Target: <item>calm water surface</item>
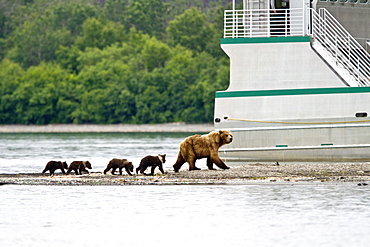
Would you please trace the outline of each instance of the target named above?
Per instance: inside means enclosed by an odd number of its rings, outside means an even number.
[[[0,202],[0,246],[369,246],[370,214],[369,188],[346,184],[337,185],[325,184],[262,185],[212,186],[22,186],[10,185],[1,187]]]
[[[165,168],[170,168],[175,163],[179,147],[179,143],[185,138],[191,134],[185,133],[103,133],[81,133],[77,134],[0,134],[0,173],[33,173],[42,172],[48,161],[53,160],[67,161],[68,164],[75,160],[89,160],[93,167],[92,172],[100,172],[104,170],[109,162],[113,158],[125,158],[133,162],[135,167],[139,165],[141,159],[147,155],[167,154],[167,160],[165,164]],[[205,161],[201,161],[198,165],[206,167]]]
[[[358,186],[354,183],[303,183],[269,184],[259,184],[227,186],[44,186],[22,186],[14,185],[0,186],[0,246],[206,246],[370,246],[370,186]],[[172,165],[176,156],[178,144],[188,134],[16,134],[0,134],[0,173],[41,172],[48,160],[90,160],[95,171],[102,171],[113,156],[127,158],[137,162],[147,154],[167,153],[169,157],[168,168]]]

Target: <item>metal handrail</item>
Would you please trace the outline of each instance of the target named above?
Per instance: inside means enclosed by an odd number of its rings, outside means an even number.
[[[260,37],[283,36],[304,36],[303,21],[303,8],[293,8],[291,9],[258,9],[236,10],[226,10],[224,13],[224,38],[243,38]]]
[[[345,69],[346,73],[348,73],[355,82],[357,86],[370,86],[370,56],[368,53],[342,26],[326,9],[320,9],[319,13],[318,13],[312,9],[312,36],[315,42],[318,42],[330,55],[333,60],[335,65],[339,68]]]
[[[310,9],[306,12],[303,8],[293,8],[291,9],[256,9],[234,10],[226,10],[224,13],[224,38],[249,38],[258,37],[289,36],[302,36],[311,35],[314,41],[319,43],[326,52],[331,56],[327,58],[334,61],[330,64],[343,76],[346,76],[346,81],[351,81],[348,85],[355,86],[370,86],[370,55],[345,29],[326,9],[320,9],[320,15],[314,9]],[[311,16],[311,23],[307,23],[305,19],[307,15]],[[309,26],[306,31],[305,26]],[[309,29],[311,33],[307,33]]]

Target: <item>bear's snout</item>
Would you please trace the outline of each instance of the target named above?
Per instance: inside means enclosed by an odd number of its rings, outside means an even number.
[[[227,143],[231,143],[233,140],[233,136],[234,135],[230,134],[229,135],[228,134],[226,139]]]

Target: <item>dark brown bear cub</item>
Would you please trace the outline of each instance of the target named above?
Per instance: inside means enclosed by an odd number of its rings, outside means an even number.
[[[46,171],[50,171],[50,174],[51,176],[54,175],[55,170],[59,169],[61,170],[63,174],[65,174],[65,170],[63,169],[68,169],[68,166],[66,162],[56,161],[49,161],[45,167],[45,168],[42,172],[43,175]]]
[[[119,174],[122,175],[122,169],[125,168],[126,172],[130,175],[132,176],[131,172],[133,172],[133,168],[134,168],[133,164],[126,159],[112,159],[107,166],[108,167],[104,170],[104,174],[106,174],[111,168],[112,170],[112,174],[115,175],[115,172],[118,167],[119,171]]]
[[[138,168],[136,168],[136,172],[137,174],[139,170],[141,174],[147,175],[145,172],[145,171],[150,165],[151,167],[151,171],[150,175],[153,175],[154,173],[155,168],[158,166],[159,169],[162,173],[163,174],[165,173],[163,169],[163,163],[165,163],[166,159],[165,161],[166,154],[162,155],[158,154],[158,156],[147,156],[142,159]]]
[[[76,175],[82,175],[82,172],[86,172],[89,173],[89,171],[85,168],[92,169],[91,163],[88,161],[73,161],[70,165],[66,173],[67,176],[72,170],[74,171]]]

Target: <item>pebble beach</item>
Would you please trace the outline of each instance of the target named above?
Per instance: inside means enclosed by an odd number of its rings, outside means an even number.
[[[206,170],[188,171],[186,163],[180,171],[176,174],[172,169],[167,170],[165,174],[157,173],[153,176],[138,175],[130,176],[125,173],[121,175],[104,174],[101,172],[79,175],[64,175],[60,173],[51,177],[49,174],[42,175],[41,173],[17,174],[0,174],[0,184],[7,184],[32,185],[207,185],[211,184],[218,185],[224,184],[235,185],[239,184],[274,183],[285,183],[316,182],[322,183],[327,182],[337,183],[348,182],[356,183],[362,187],[370,183],[370,163],[341,163],[325,164],[321,163],[309,164],[267,164],[255,163],[237,166],[233,166],[229,169],[225,170]]]
[[[171,185],[194,184],[198,185],[205,184],[240,184],[263,183],[286,183],[309,182],[354,182],[361,186],[370,184],[370,163],[282,163],[278,164],[270,163],[247,163],[232,167],[226,170],[206,170],[188,171],[188,167],[185,163],[179,173],[175,173],[172,169],[167,170],[165,175],[157,172],[154,176],[136,175],[130,176],[125,173],[122,175],[112,175],[108,172],[106,175],[101,172],[94,172],[89,174],[79,175],[65,175],[58,173],[52,177],[38,173],[0,174],[0,184],[39,185]],[[73,133],[84,132],[88,133],[101,132],[180,132],[197,133],[207,133],[215,129],[212,124],[199,124],[169,123],[167,124],[143,125],[127,125],[123,124],[111,125],[66,125],[60,124],[41,126],[17,125],[0,125],[0,133]]]

